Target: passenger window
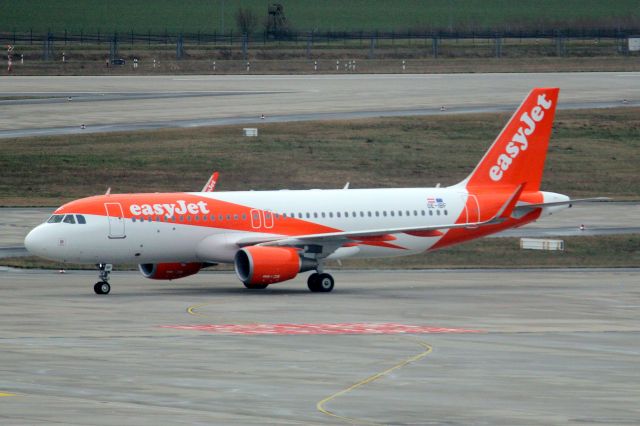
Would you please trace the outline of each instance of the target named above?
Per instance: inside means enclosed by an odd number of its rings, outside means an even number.
[[[396,216],[395,215],[394,211],[390,211],[390,215],[392,216]]]
[[[329,217],[332,218],[333,218],[333,212],[329,212]]]
[[[433,216],[433,211],[431,210],[429,210],[429,216]]]
[[[203,214],[202,219],[203,221],[207,221],[208,220],[208,216],[204,215]]]
[[[306,218],[310,218],[311,217],[310,213],[307,212],[306,214]]]
[[[347,212],[344,213],[345,218],[348,218],[349,217],[349,213]]]
[[[53,215],[48,219],[47,223],[60,223],[63,219],[64,215]]]
[[[321,214],[322,218],[325,218],[325,212],[322,212]]]
[[[446,210],[444,210],[444,215],[448,215],[448,211]]]
[[[379,217],[379,211],[376,211],[375,214],[376,217]]]
[[[76,215],[77,223],[80,224],[86,224],[86,220],[84,216],[82,215]]]
[[[243,213],[242,216],[242,220],[245,220],[246,222],[247,217],[246,213]]]
[[[73,215],[66,215],[63,220],[64,223],[75,224],[75,219]]]
[[[372,212],[370,211],[367,212],[368,217],[372,217]]]
[[[239,218],[239,217],[236,213],[234,216],[234,220],[236,220],[236,222]]]
[[[414,210],[414,216],[418,216],[418,211],[416,210]]]
[[[402,216],[403,215],[401,210],[398,211],[398,216]]]
[[[231,215],[227,214],[229,215],[226,215],[226,219],[227,221],[231,220]]]
[[[134,217],[132,217],[132,222],[136,223],[134,222],[136,222],[136,218]]]
[[[410,212],[408,209],[406,212],[406,216],[410,216]]]
[[[387,212],[385,211],[383,211],[383,216],[386,217],[387,216]]]
[[[339,218],[341,217],[341,213],[340,212],[336,212],[336,217]]]
[[[427,213],[423,210],[421,210],[421,215],[423,216],[427,215],[424,213]]]
[[[364,212],[362,211],[360,211],[360,216],[363,217],[364,217]]]
[[[439,217],[441,213],[440,214],[440,210],[437,210],[436,213]]]
[[[218,217],[219,221],[223,221],[224,220],[224,216],[220,214]]]

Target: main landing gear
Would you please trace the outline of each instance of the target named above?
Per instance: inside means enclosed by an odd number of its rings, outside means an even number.
[[[334,287],[334,281],[333,277],[329,274],[325,273],[312,273],[308,278],[308,287],[311,292],[331,292]]]
[[[113,268],[113,264],[104,264],[102,263],[97,265],[99,272],[99,279],[101,280],[94,285],[94,292],[97,294],[108,294],[110,291],[110,285],[108,282],[110,274]]]

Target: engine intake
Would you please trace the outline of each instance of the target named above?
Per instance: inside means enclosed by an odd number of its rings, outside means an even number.
[[[317,261],[311,259],[307,259],[300,256],[297,249],[290,247],[276,247],[250,246],[241,249],[236,253],[234,261],[235,271],[239,279],[246,285],[256,285],[271,284],[288,280],[295,278],[298,273],[317,268]]]
[[[159,263],[157,264],[140,264],[139,269],[143,276],[150,279],[163,280],[171,280],[181,278],[195,274],[203,267],[203,263]]]

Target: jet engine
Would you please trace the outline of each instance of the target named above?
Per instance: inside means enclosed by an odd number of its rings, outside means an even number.
[[[289,280],[295,278],[298,273],[314,269],[318,266],[317,261],[301,257],[297,249],[290,247],[278,247],[250,246],[241,249],[236,253],[234,261],[235,270],[238,277],[246,286],[260,288],[266,287],[266,285]]]
[[[143,276],[150,279],[163,280],[172,280],[196,274],[203,267],[203,263],[160,263],[156,264],[140,264],[139,269]]]

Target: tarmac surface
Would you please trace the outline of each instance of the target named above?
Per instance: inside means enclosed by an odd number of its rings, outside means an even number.
[[[533,87],[552,86],[561,88],[559,109],[604,108],[619,106],[640,106],[640,73],[628,72],[608,73],[424,74],[393,75],[373,74],[283,76],[279,75],[109,76],[20,76],[0,77],[0,138],[183,127],[311,120],[344,119],[384,116],[513,111]]]
[[[154,282],[132,272],[114,272],[112,293],[106,297],[93,294],[94,273],[2,270],[0,276],[2,333],[0,337],[0,423],[13,425],[60,424],[106,425],[119,424],[489,424],[640,424],[640,314],[640,269],[489,271],[336,272],[336,290],[328,294],[308,293],[303,277],[260,291],[245,290],[232,274],[204,273],[175,282]],[[390,332],[411,326],[423,327],[422,332],[406,334],[361,334],[387,328]]]

